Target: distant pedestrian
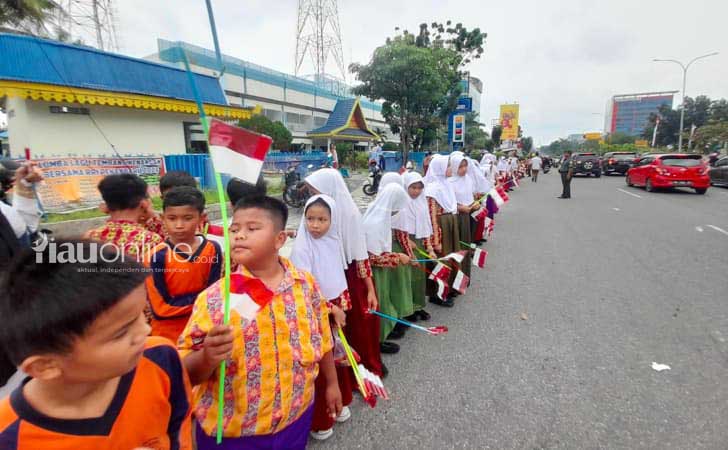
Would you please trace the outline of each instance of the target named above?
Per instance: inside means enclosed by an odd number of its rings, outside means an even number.
[[[560,172],[563,187],[562,194],[559,198],[563,199],[567,199],[571,198],[570,184],[573,174],[573,168],[574,164],[570,150],[564,153],[563,158],[559,167],[559,174]]]
[[[531,178],[532,182],[537,182],[538,174],[542,167],[542,160],[537,152],[534,157],[530,159],[531,173]]]

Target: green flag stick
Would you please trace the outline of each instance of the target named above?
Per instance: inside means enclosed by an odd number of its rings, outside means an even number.
[[[227,212],[227,202],[220,173],[213,167],[223,225],[224,251],[224,276],[223,291],[224,313],[224,324],[228,325],[230,314],[230,286],[231,268],[230,251],[229,222]],[[200,118],[209,147],[209,126],[207,117],[205,113],[203,104],[192,73],[187,56],[186,51],[183,50],[183,58],[188,77],[198,109]],[[226,367],[226,361],[222,360],[220,367],[216,439],[218,444],[222,443],[224,405],[224,390]]]

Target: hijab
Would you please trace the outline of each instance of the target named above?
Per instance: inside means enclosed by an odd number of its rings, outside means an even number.
[[[399,186],[404,186],[402,176],[395,172],[386,172],[382,177],[380,181],[379,188],[380,190],[387,185],[393,183],[401,185]]]
[[[393,217],[392,213],[400,210],[406,206],[408,195],[402,186],[394,183],[391,183],[380,190],[374,202],[370,204],[364,216],[362,221],[365,232],[367,250],[373,254],[378,255],[392,250],[392,229]]]
[[[336,213],[336,203],[333,198],[326,195],[315,195],[308,200],[304,208],[304,216],[301,221],[290,259],[295,267],[312,273],[318,282],[324,297],[330,300],[339,297],[347,288],[347,283],[345,272],[347,265],[343,247],[340,238],[338,219]],[[317,239],[313,237],[306,226],[305,213],[311,204],[320,199],[328,205],[331,212],[331,218],[330,227],[326,234]]]
[[[457,203],[463,205],[469,205],[473,203],[474,199],[474,186],[470,176],[470,166],[467,167],[467,173],[463,176],[459,176],[457,172],[461,163],[466,160],[465,154],[453,152],[450,157],[450,166],[453,175],[447,180],[453,187]]]
[[[486,178],[480,165],[476,160],[468,158],[469,169],[468,174],[470,177],[473,184],[473,189],[475,193],[488,193],[493,186]]]
[[[445,213],[453,213],[457,212],[457,202],[452,185],[448,182],[446,174],[448,166],[448,157],[440,154],[432,156],[426,175],[423,180],[425,183],[425,196],[430,197],[436,200],[438,204],[442,207]]]
[[[323,168],[308,176],[305,181],[322,194],[332,197],[336,203],[337,229],[341,243],[342,243],[347,264],[355,260],[360,261],[369,260],[361,221],[362,217],[339,171],[331,168]]]
[[[414,199],[407,192],[407,205],[399,213],[394,216],[392,226],[394,229],[401,230],[413,235],[418,239],[427,238],[433,234],[431,220],[424,192]],[[416,172],[408,172],[403,177],[406,191],[410,186],[417,183],[424,183],[421,175]]]

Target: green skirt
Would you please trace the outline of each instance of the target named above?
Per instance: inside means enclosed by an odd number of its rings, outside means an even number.
[[[446,214],[438,217],[438,221],[441,231],[441,240],[442,250],[438,256],[444,256],[458,250],[460,246],[459,244],[460,234],[458,226],[458,217],[453,214]],[[437,297],[437,284],[431,280],[427,279],[426,284],[427,297],[433,298]],[[449,285],[451,286],[456,273],[452,272]],[[433,264],[428,264],[428,270],[431,270],[436,266]]]
[[[411,315],[414,311],[412,299],[411,272],[411,266],[399,266],[394,268],[376,267],[372,267],[373,275],[379,302],[379,311],[394,317],[400,318]],[[384,341],[393,329],[396,324],[394,321],[383,318],[380,321],[380,342]],[[398,242],[394,241],[392,247],[392,252],[397,253],[403,253],[402,249]]]
[[[472,242],[471,222],[471,217],[469,213],[459,213],[457,218],[460,240],[469,244]],[[471,274],[471,258],[469,250],[461,265],[461,269],[469,278]],[[467,249],[458,242],[456,251],[465,250]]]
[[[414,311],[418,311],[423,310],[426,305],[426,280],[427,274],[423,271],[421,267],[411,267],[411,276],[412,280],[411,284],[412,288],[412,302]],[[418,239],[413,235],[409,235],[410,239],[416,243],[417,247],[424,250],[424,244],[423,239]]]

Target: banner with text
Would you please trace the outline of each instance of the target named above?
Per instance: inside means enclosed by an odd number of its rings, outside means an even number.
[[[34,160],[43,172],[44,180],[37,188],[38,197],[46,212],[57,213],[64,213],[97,207],[102,201],[100,194],[97,189],[98,182],[107,175],[125,173],[133,173],[144,179],[150,185],[150,195],[159,195],[159,177],[164,174],[164,157],[131,157],[127,158],[95,157],[66,157]]]
[[[518,139],[519,131],[519,104],[504,104],[500,106],[500,123],[502,130],[501,139],[502,141],[511,140],[513,141]]]

